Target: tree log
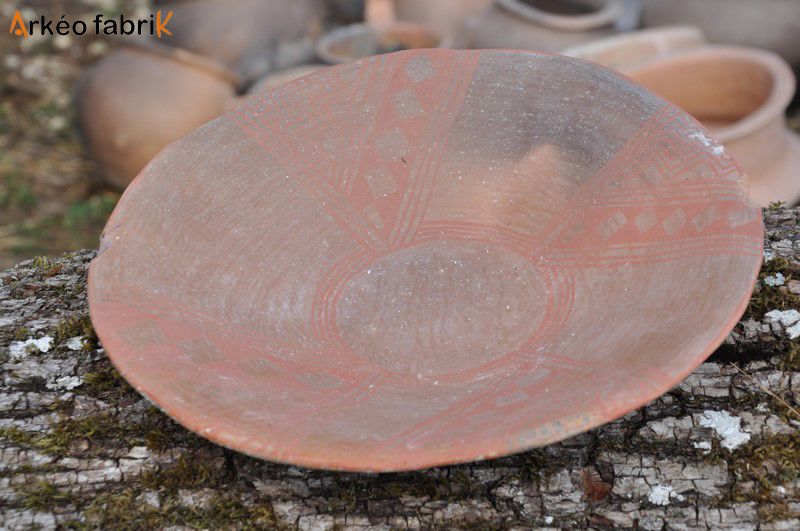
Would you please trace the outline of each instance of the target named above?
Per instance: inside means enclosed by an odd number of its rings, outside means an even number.
[[[747,312],[721,348],[679,386],[647,406],[620,419],[566,441],[506,458],[408,473],[362,474],[316,471],[262,461],[216,446],[177,425],[134,391],[116,372],[93,335],[86,304],[86,269],[94,251],[81,251],[50,259],[37,258],[0,273],[0,527],[201,528],[294,528],[319,530],[337,528],[561,528],[568,527],[670,529],[800,529],[800,420],[797,403],[800,385],[800,325],[790,309],[800,309],[800,209],[765,209],[767,236],[764,268]]]

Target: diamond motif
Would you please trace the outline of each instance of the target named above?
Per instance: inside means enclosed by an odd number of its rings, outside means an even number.
[[[121,339],[130,347],[138,350],[150,346],[161,343],[165,341],[163,334],[157,324],[151,320],[146,320],[133,324],[119,332]]]
[[[415,82],[419,82],[430,78],[435,75],[436,71],[427,56],[419,55],[407,63],[405,69],[410,79]]]
[[[204,338],[191,340],[184,341],[180,343],[180,348],[183,354],[189,358],[194,363],[202,364],[216,362],[222,360],[224,357],[223,353],[216,348],[211,342]]]
[[[686,223],[686,216],[685,212],[681,208],[671,214],[662,222],[662,226],[667,234],[671,236],[678,232]]]
[[[637,216],[634,222],[638,229],[640,233],[644,233],[648,231],[655,226],[657,220],[655,215],[652,209],[648,209]]]
[[[380,155],[385,160],[390,160],[399,158],[408,151],[408,143],[402,132],[398,129],[394,129],[384,133],[374,140],[374,144]]]
[[[699,214],[693,218],[693,223],[698,231],[702,231],[717,220],[719,216],[715,208],[712,207],[707,210]]]
[[[730,228],[736,228],[745,225],[756,220],[757,218],[757,210],[750,208],[745,209],[730,213],[728,217]]]
[[[604,239],[609,239],[615,235],[628,221],[625,215],[622,212],[618,211],[617,212],[598,226],[598,230]]]
[[[400,117],[405,119],[417,117],[423,114],[424,110],[415,93],[411,89],[406,89],[394,95],[393,99],[395,109]]]

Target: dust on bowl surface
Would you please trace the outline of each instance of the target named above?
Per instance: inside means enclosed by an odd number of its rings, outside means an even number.
[[[610,71],[583,61],[525,52],[458,50],[402,51],[323,70],[256,97],[168,147],[131,186],[109,222],[101,253],[91,266],[89,296],[92,319],[109,356],[129,381],[185,426],[221,444],[268,459],[316,467],[353,470],[399,470],[492,457],[551,442],[620,416],[671,388],[716,348],[744,310],[762,257],[762,218],[741,187],[738,166],[692,117]]]

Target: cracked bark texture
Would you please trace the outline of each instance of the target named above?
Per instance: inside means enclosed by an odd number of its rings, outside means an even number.
[[[85,295],[86,268],[95,252],[81,251],[55,258],[30,260],[0,274],[0,528],[100,527],[105,528],[295,528],[320,530],[338,528],[498,528],[791,529],[800,529],[800,442],[797,400],[800,395],[800,349],[794,336],[800,300],[800,209],[766,209],[766,261],[748,311],[720,349],[677,388],[647,406],[616,421],[566,441],[502,459],[415,472],[375,475],[314,471],[260,461],[214,445],[180,427],[139,396],[119,376],[92,335]]]

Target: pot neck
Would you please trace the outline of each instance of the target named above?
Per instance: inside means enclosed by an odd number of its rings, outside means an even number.
[[[740,57],[760,66],[764,71],[768,72],[771,80],[770,92],[761,106],[740,120],[728,126],[715,131],[715,135],[745,168],[757,168],[769,165],[780,157],[786,146],[787,138],[787,126],[785,112],[795,92],[796,84],[794,75],[790,68],[780,57],[765,51],[731,47],[708,47],[709,53],[730,57]],[[702,50],[690,53],[700,54]]]
[[[586,31],[614,25],[624,14],[624,0],[598,0],[599,6],[597,10],[586,13],[570,14],[565,14],[548,11],[521,0],[495,0],[495,5],[507,12],[531,23],[564,31]]]

